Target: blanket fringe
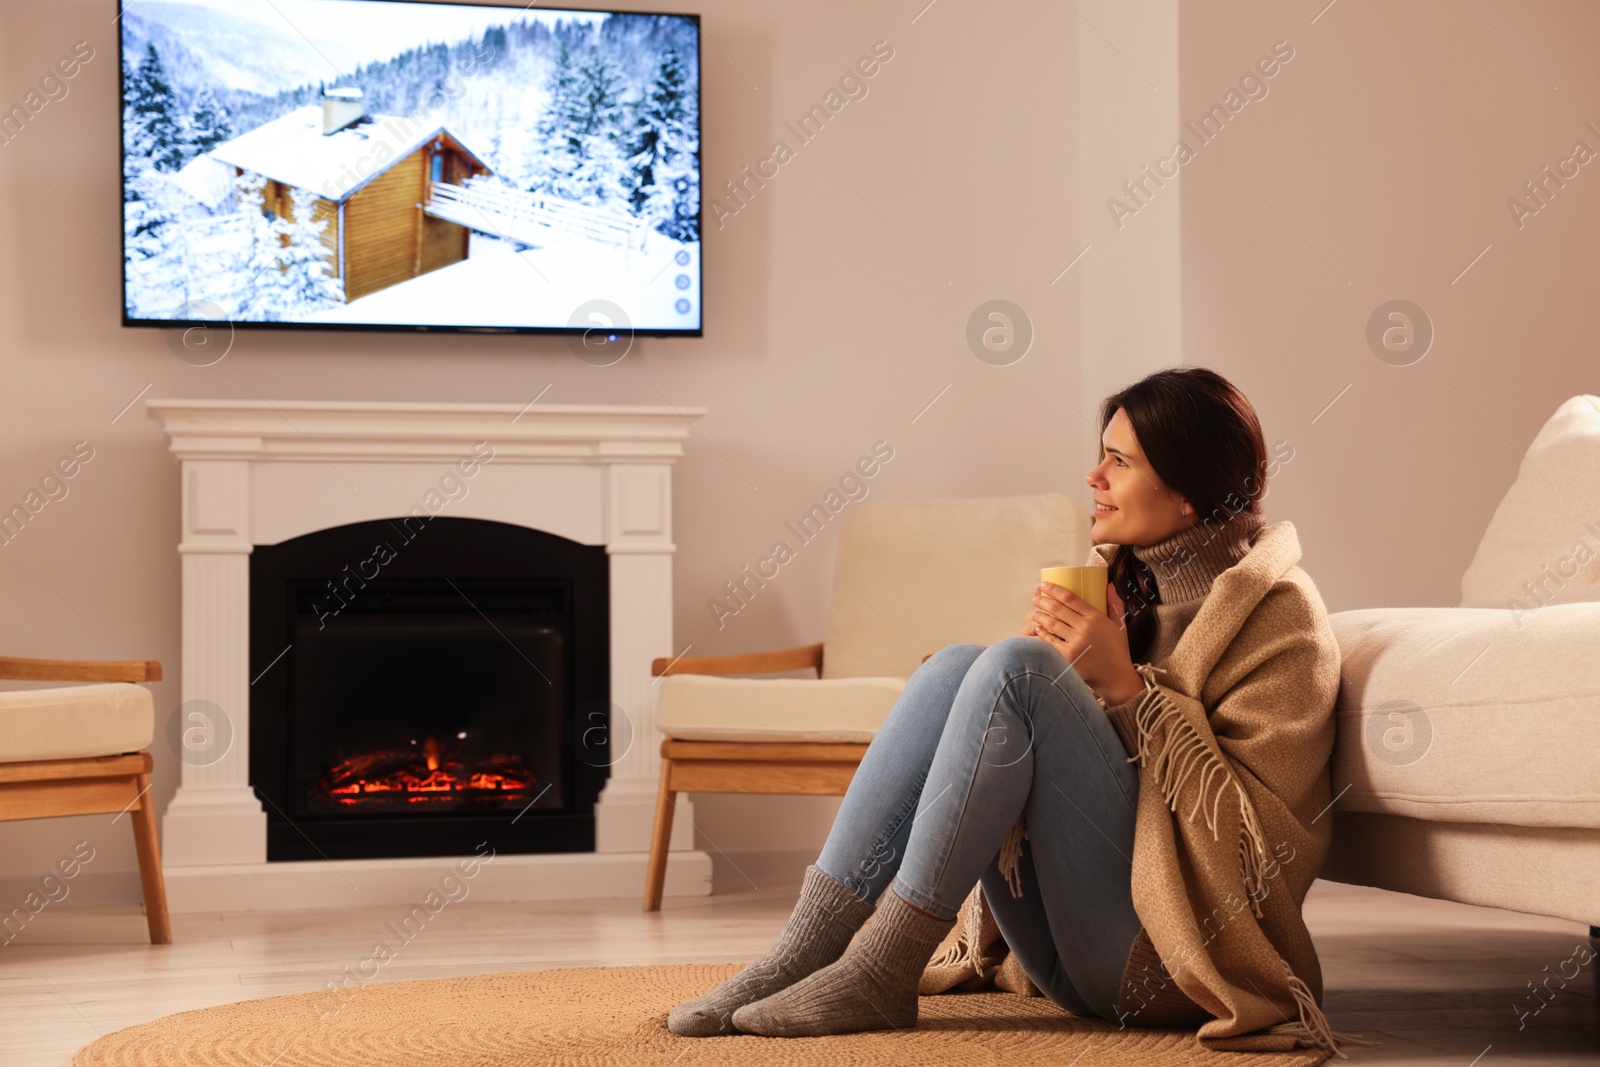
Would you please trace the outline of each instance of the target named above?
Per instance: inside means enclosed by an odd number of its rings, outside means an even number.
[[[982,940],[982,914],[978,895],[974,894],[968,907],[962,932],[956,941],[945,948],[929,961],[928,968],[956,965],[965,966],[970,965],[978,978],[987,977],[979,951],[979,946]]]
[[[1242,828],[1240,861],[1246,894],[1255,917],[1263,917],[1258,898],[1268,852],[1256,810],[1239,782],[1196,729],[1182,716],[1181,709],[1158,687],[1152,674],[1165,670],[1148,664],[1135,664],[1135,668],[1148,683],[1134,713],[1138,731],[1136,758],[1143,762],[1161,788],[1168,807],[1177,814],[1179,793],[1191,774],[1198,772],[1199,784],[1195,804],[1186,817],[1190,821],[1203,810],[1207,827],[1218,840],[1218,812],[1225,788],[1231,784],[1238,801]]]
[[[1231,784],[1239,805],[1241,828],[1239,851],[1246,896],[1256,917],[1263,917],[1260,902],[1266,859],[1265,837],[1256,810],[1240,782],[1197,729],[1183,716],[1181,708],[1157,685],[1153,674],[1166,671],[1148,664],[1134,664],[1148,685],[1134,712],[1137,729],[1137,756],[1160,786],[1168,807],[1177,814],[1179,792],[1192,774],[1198,773],[1198,796],[1186,819],[1192,822],[1196,814],[1205,811],[1205,824],[1218,840],[1218,813],[1224,791]],[[1287,983],[1299,1009],[1299,1021],[1276,1024],[1265,1032],[1292,1035],[1298,1043],[1348,1060],[1340,1044],[1378,1046],[1382,1043],[1366,1040],[1360,1035],[1333,1030],[1311,992],[1286,963]]]
[[[1318,1006],[1309,988],[1291,972],[1286,982],[1299,1008],[1299,1021],[1279,1024],[1267,1028],[1266,1032],[1292,1035],[1305,1045],[1345,1059],[1349,1058],[1342,1050],[1341,1045],[1380,1047],[1383,1043],[1364,1039],[1362,1035],[1337,1031],[1333,1029]]]
[[[1019,866],[1022,848],[1021,842],[1028,834],[1024,817],[1020,815],[1001,847],[998,859],[998,868],[1006,880],[1013,897],[1019,899],[1022,895],[1021,879]]]

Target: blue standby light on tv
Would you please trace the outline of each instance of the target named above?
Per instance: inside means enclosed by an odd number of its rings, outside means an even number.
[[[260,327],[573,333],[597,329],[655,335],[702,334],[699,16],[359,0],[137,0],[121,10],[124,325],[176,327],[221,322]]]

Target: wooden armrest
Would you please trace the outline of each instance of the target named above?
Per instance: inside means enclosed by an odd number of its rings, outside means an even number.
[[[723,675],[757,673],[815,667],[820,674],[824,645],[818,643],[779,650],[739,655],[671,659],[665,657],[653,659],[651,667],[652,675],[683,674]]]
[[[80,661],[0,657],[0,679],[39,681],[132,682],[159,682],[162,677],[161,664],[156,661]]]

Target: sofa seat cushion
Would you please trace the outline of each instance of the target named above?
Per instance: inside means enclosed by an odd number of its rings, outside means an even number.
[[[151,745],[154,726],[153,700],[149,689],[133,683],[103,683],[0,692],[0,763],[99,757],[139,751]]]
[[[709,741],[831,742],[871,742],[904,687],[906,678],[875,676],[834,679],[779,678],[753,679],[680,674],[661,679],[657,723],[663,733],[676,740]]]
[[[1532,618],[1490,608],[1375,608],[1332,613],[1329,619],[1343,656],[1331,779],[1337,810],[1394,814],[1441,822],[1600,828],[1600,775],[1596,763],[1600,713],[1600,602],[1546,605]]]

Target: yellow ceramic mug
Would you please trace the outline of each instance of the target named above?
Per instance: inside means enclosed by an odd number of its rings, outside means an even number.
[[[1102,615],[1108,612],[1106,593],[1109,568],[1105,565],[1065,566],[1041,568],[1041,580],[1064,587],[1095,607]]]

